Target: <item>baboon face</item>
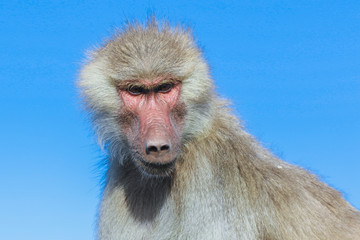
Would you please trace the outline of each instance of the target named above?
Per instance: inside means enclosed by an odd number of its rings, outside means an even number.
[[[117,91],[123,103],[119,115],[119,123],[126,137],[129,144],[131,154],[138,167],[146,173],[152,175],[166,175],[170,174],[174,167],[175,161],[180,152],[180,145],[183,126],[184,122],[185,108],[180,97],[182,83],[170,77],[157,77],[153,79],[143,79],[127,81],[122,81],[117,87]]]

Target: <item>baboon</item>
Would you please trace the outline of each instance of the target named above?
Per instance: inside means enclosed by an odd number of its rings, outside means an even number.
[[[189,29],[181,26],[172,27],[165,21],[160,23],[154,18],[144,24],[137,22],[126,24],[100,47],[90,52],[88,59],[81,70],[78,85],[87,110],[90,114],[100,145],[107,154],[107,171],[104,189],[98,215],[97,238],[101,240],[134,239],[200,239],[284,240],[288,239],[351,240],[360,239],[360,213],[342,198],[341,194],[304,169],[286,163],[265,149],[250,135],[246,132],[240,122],[231,111],[228,102],[216,94],[208,66],[196,44]]]

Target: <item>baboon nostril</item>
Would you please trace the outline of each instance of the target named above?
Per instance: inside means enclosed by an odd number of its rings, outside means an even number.
[[[168,145],[165,145],[161,146],[160,150],[163,151],[165,151],[169,150],[170,147]]]
[[[146,152],[147,154],[159,152],[159,149],[155,146],[150,146],[146,148]]]

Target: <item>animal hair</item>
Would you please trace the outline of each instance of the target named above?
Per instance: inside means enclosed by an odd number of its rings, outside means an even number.
[[[106,184],[99,209],[98,230],[98,240],[111,239],[224,239],[265,240],[286,239],[353,240],[360,239],[360,213],[342,198],[340,193],[319,180],[316,176],[299,167],[291,165],[279,159],[262,146],[250,135],[245,131],[241,123],[232,113],[226,100],[220,98],[215,91],[213,81],[209,73],[209,68],[189,30],[180,26],[172,27],[167,23],[158,23],[154,18],[145,23],[129,23],[119,30],[100,47],[92,51],[80,74],[79,86],[87,109],[91,117],[99,144],[106,152],[109,166],[106,175]],[[181,131],[181,149],[174,165],[164,176],[154,176],[143,171],[138,165],[124,129],[125,124],[129,124],[137,117],[126,111],[117,89],[125,81],[136,81],[143,78],[150,81],[160,76],[181,82],[180,108],[177,113],[179,118],[184,118],[184,126]]]

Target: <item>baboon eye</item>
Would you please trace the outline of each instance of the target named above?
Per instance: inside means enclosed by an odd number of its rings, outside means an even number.
[[[155,91],[157,92],[166,93],[168,92],[173,88],[174,84],[172,83],[164,83],[157,87]]]
[[[146,93],[146,89],[142,88],[144,87],[138,86],[130,86],[129,88],[128,86],[127,92],[129,92],[131,94],[136,96],[137,95],[144,94]]]

